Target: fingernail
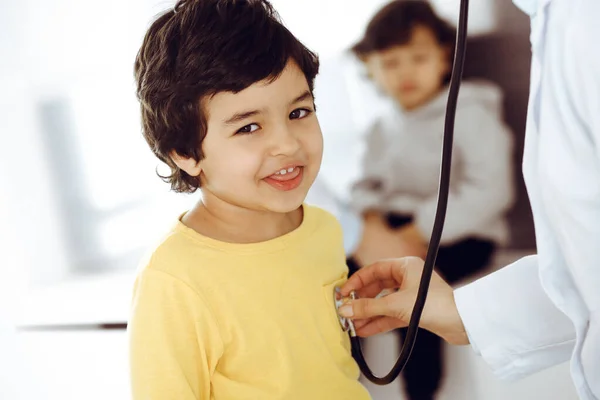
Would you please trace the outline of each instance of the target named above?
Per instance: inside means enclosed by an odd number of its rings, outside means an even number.
[[[352,305],[346,304],[348,305],[343,305],[343,306],[339,308],[339,313],[342,317],[349,318],[353,317],[354,314],[353,311]]]

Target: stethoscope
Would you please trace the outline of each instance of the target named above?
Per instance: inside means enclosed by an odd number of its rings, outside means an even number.
[[[452,151],[456,105],[462,76],[466,44],[466,36],[468,17],[468,0],[461,0],[454,60],[446,110],[440,179],[436,216],[417,296],[405,339],[398,359],[394,366],[388,374],[382,377],[376,376],[370,369],[362,353],[361,344],[353,323],[350,319],[340,318],[343,330],[349,332],[352,349],[352,355],[356,361],[363,375],[372,382],[379,385],[385,385],[393,382],[404,368],[412,352],[415,342],[420,319],[428,293],[428,289],[437,256],[446,213],[449,190]],[[337,290],[334,293],[334,300],[337,309],[343,304],[344,300],[340,299]],[[356,293],[351,293],[351,298],[356,298]]]

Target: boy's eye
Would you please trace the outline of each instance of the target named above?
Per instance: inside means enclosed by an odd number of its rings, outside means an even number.
[[[237,133],[242,134],[249,134],[259,129],[258,125],[254,123],[245,126],[238,130]]]
[[[300,119],[305,117],[310,114],[311,110],[305,109],[297,109],[291,112],[289,118],[292,119]]]

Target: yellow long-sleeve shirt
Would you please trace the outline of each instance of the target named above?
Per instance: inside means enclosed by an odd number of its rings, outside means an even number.
[[[361,400],[370,398],[365,388],[358,382],[359,370],[351,356],[348,335],[342,331],[336,315],[333,299],[334,288],[346,279],[347,271],[342,244],[342,232],[336,220],[326,211],[305,205],[303,222],[296,230],[279,238],[255,244],[235,244],[221,242],[201,235],[179,222],[156,249],[140,271],[135,285],[132,312],[129,325],[131,375],[134,400],[176,399],[257,400],[283,399],[290,400]]]

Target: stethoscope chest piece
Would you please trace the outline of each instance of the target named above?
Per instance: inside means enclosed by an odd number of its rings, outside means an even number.
[[[335,287],[333,295],[334,299],[335,306],[339,321],[343,331],[346,332],[350,331],[350,335],[354,337],[356,334],[353,322],[349,319],[339,315],[339,308],[347,302],[348,298],[344,298],[341,294],[340,287]],[[352,291],[349,298],[353,300],[357,298],[356,292]]]

